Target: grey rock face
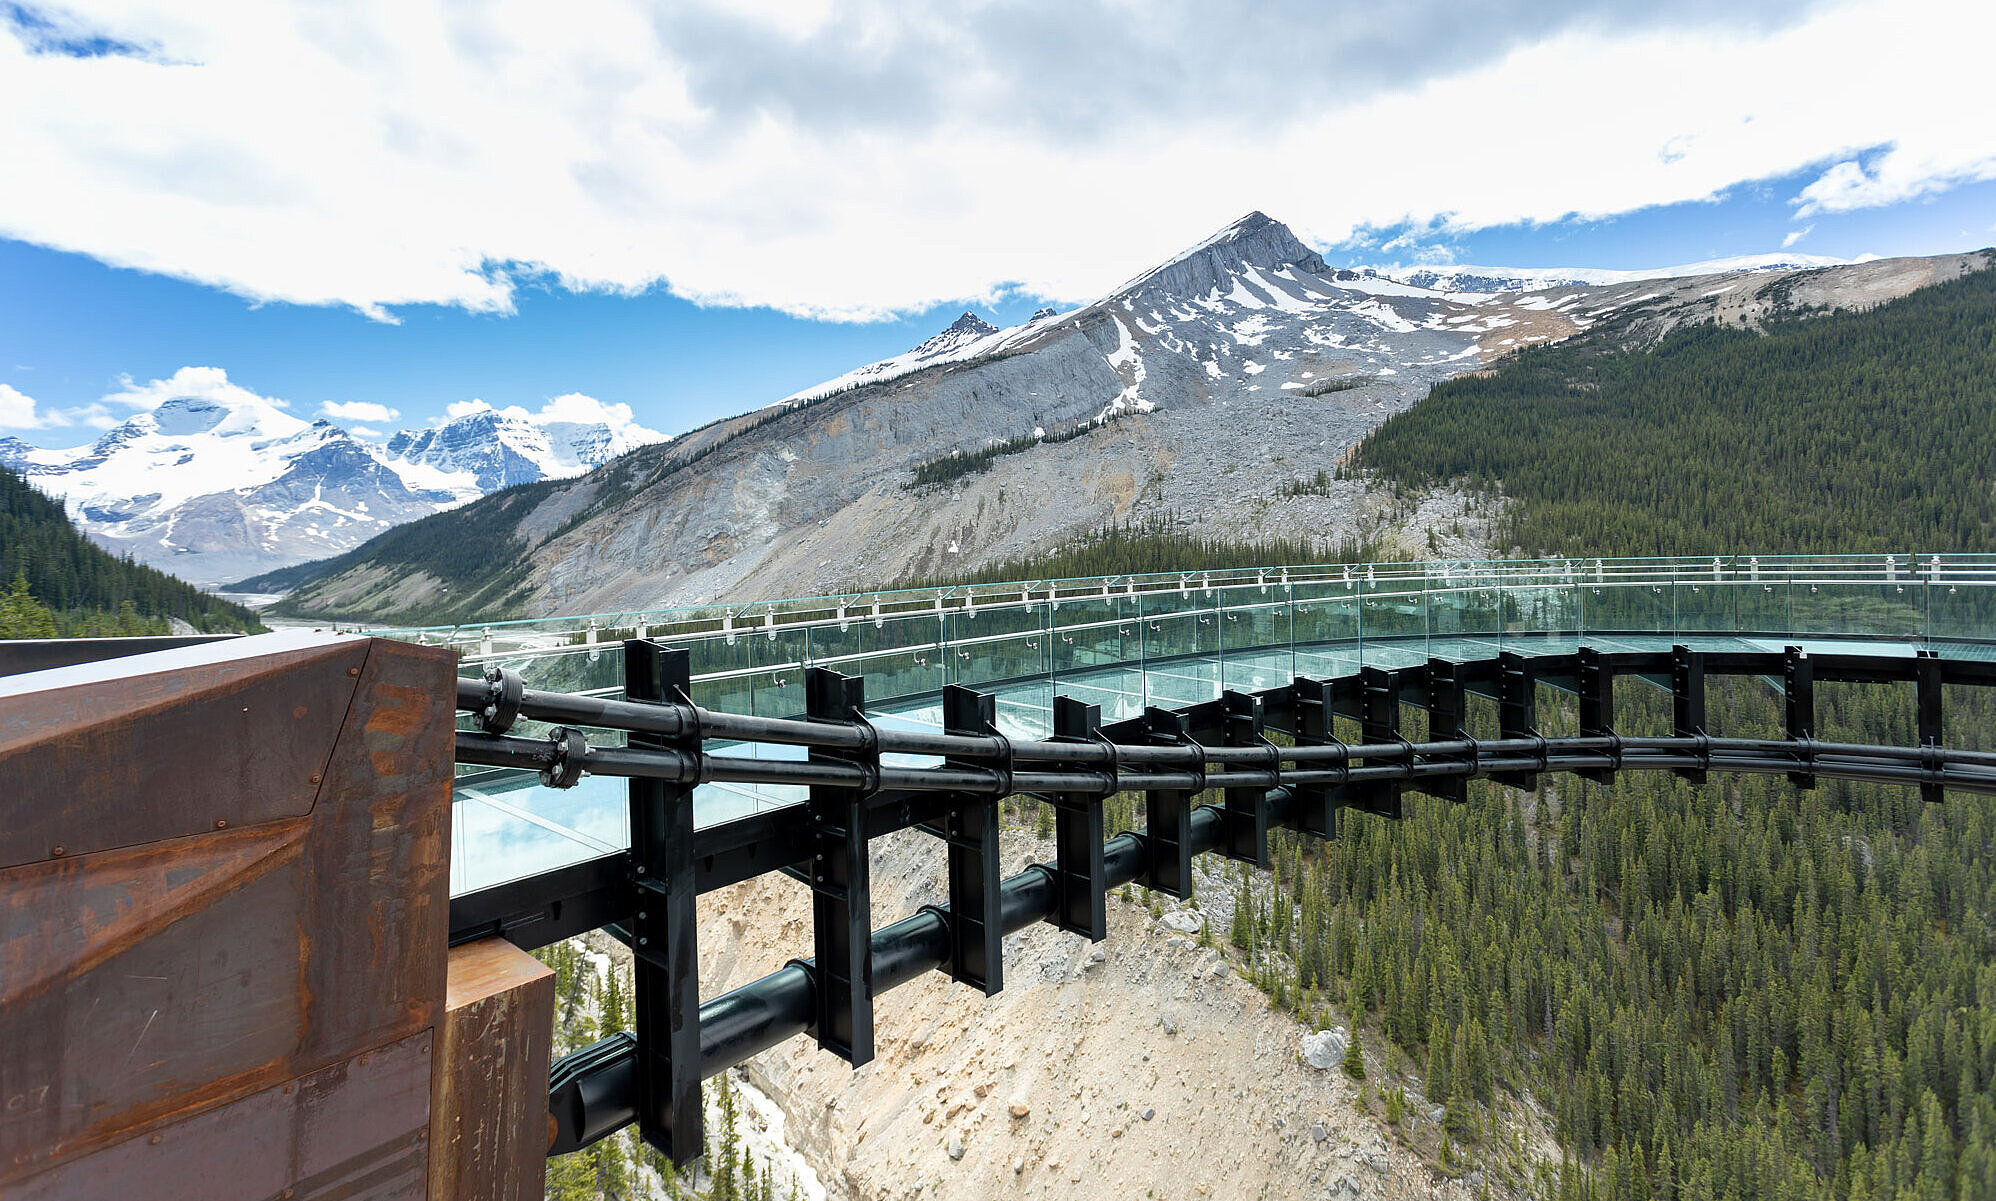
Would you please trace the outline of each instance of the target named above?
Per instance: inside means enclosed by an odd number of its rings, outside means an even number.
[[[1357,272],[1333,270],[1280,223],[1255,213],[1096,303],[996,332],[971,313],[911,353],[857,370],[773,408],[696,431],[553,490],[517,516],[518,572],[531,591],[527,615],[595,612],[862,590],[1036,554],[1117,521],[1174,519],[1190,532],[1227,539],[1283,536],[1332,545],[1368,532],[1373,516],[1360,486],[1329,479],[1351,446],[1384,419],[1418,401],[1435,382],[1619,316],[1642,338],[1689,320],[1749,320],[1780,307],[1768,290],[1789,279],[1794,303],[1870,301],[1984,266],[1978,255],[1836,268],[1806,276],[1697,277],[1495,295],[1436,292]],[[1081,434],[1030,446],[942,484],[911,491],[914,468],[1033,435]],[[337,597],[348,582],[329,578],[295,597],[310,612],[316,596]],[[1857,281],[1829,293],[1827,277]]]

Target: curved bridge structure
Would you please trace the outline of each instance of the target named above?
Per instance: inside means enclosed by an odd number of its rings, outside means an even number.
[[[1996,683],[1996,561],[1924,555],[1318,567],[995,585],[397,634],[417,641],[457,643],[462,655],[451,941],[499,936],[525,948],[607,926],[637,953],[636,1025],[556,1064],[550,1102],[564,1152],[636,1121],[649,1141],[683,1159],[700,1153],[698,1081],[800,1032],[856,1065],[871,1058],[874,996],[935,968],[988,993],[1003,985],[1002,934],[1041,921],[1101,939],[1105,891],[1131,881],[1182,897],[1200,851],[1264,864],[1272,827],[1333,836],[1348,813],[1397,818],[1408,790],[1459,802],[1471,777],[1528,787],[1545,771],[1609,780],[1622,771],[1782,773],[1803,788],[1825,778],[1903,783],[1938,801],[1945,790],[1996,793],[1996,752],[1963,749],[1946,724],[1948,690]],[[694,903],[700,893],[775,870],[795,876],[813,895],[815,956],[704,1003],[697,993]],[[874,929],[868,871],[868,840],[914,826],[938,835],[947,861],[951,902]],[[1908,746],[1856,745],[1818,737],[1818,684],[1901,684],[1918,734]],[[1056,861],[999,879],[997,799],[1018,792],[1042,796],[1056,808]],[[1761,678],[1784,697],[1782,737],[1731,737],[1707,727],[1706,680],[1716,675]],[[1647,686],[1669,694],[1669,726],[1637,733],[1616,723],[1617,689]],[[1104,838],[1101,798],[1141,792],[1146,828]],[[1541,719],[1553,693],[1570,696],[1574,728],[1550,733]]]
[[[0,644],[0,1192],[8,1197],[538,1198],[549,1150],[570,1151],[627,1124],[679,1159],[700,1153],[700,1079],[800,1032],[854,1064],[871,1057],[878,995],[935,969],[988,994],[1004,985],[1003,935],[1036,921],[1101,939],[1107,889],[1132,881],[1182,896],[1202,851],[1263,863],[1274,829],[1334,836],[1345,822],[1398,816],[1411,792],[1458,801],[1476,776],[1524,786],[1546,773],[1741,772],[1903,784],[1927,797],[1996,791],[1991,731],[1963,724],[1959,690],[1996,684],[1996,560],[1926,556],[1341,566],[987,585],[372,636],[307,629],[227,639]],[[810,957],[716,998],[699,995],[695,909],[702,892],[777,871],[795,878],[814,911]],[[636,968],[632,1027],[551,1065],[555,982],[528,950],[597,927],[629,942]],[[949,901],[913,914],[874,914],[872,840],[911,827],[934,834]],[[1821,689],[1888,687],[1907,713],[1903,746],[1859,745],[1818,724]],[[1000,878],[998,801],[1023,792],[1051,804],[1056,839],[1051,860]],[[1781,724],[1753,732],[1712,728],[1705,701],[1711,678],[1757,679],[1783,699]],[[1109,795],[1142,798],[1141,831],[1104,829]]]

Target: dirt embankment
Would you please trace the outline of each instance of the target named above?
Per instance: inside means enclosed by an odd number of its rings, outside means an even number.
[[[1101,1199],[1472,1197],[1480,1180],[1448,1180],[1354,1106],[1357,1086],[1340,1073],[1308,1067],[1298,1055],[1302,1028],[1181,926],[1197,927],[1190,914],[1164,920],[1112,893],[1109,940],[1097,946],[1043,924],[1006,939],[1005,991],[989,999],[936,973],[881,997],[876,1006],[877,1060],[856,1072],[801,1037],[750,1061],[746,1075],[785,1110],[788,1141],[804,1153],[834,1197],[899,1199],[932,1193],[958,1201],[1017,1196]],[[703,991],[708,995],[745,983],[808,949],[811,928],[808,892],[789,878],[772,876],[702,898]],[[912,831],[877,845],[874,872],[876,927],[943,898],[941,843]],[[1008,835],[1007,873],[1052,854],[1050,844]],[[1225,918],[1215,914],[1209,928],[1222,935]]]

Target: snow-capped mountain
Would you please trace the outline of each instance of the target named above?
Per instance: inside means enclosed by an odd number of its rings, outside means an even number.
[[[578,475],[642,445],[667,439],[634,423],[547,420],[482,407],[457,417],[441,426],[397,433],[384,445],[385,460],[413,484],[448,492],[460,499],[470,499],[511,485]]]
[[[17,438],[0,439],[0,462],[62,500],[77,525],[100,544],[205,586],[348,550],[393,526],[449,508],[511,484],[576,475],[660,436],[632,423],[545,421],[481,406],[435,428],[397,433],[385,449],[325,420],[307,422],[242,388],[221,386],[168,397],[149,411],[139,412],[86,447],[41,450]]]
[[[1715,259],[1676,266],[1631,270],[1559,267],[1547,268],[1524,268],[1459,265],[1425,266],[1369,266],[1356,269],[1360,273],[1429,290],[1448,293],[1527,292],[1554,288],[1611,286],[1645,280],[1695,276],[1806,270],[1847,264],[1850,260],[1826,256],[1773,253]]]

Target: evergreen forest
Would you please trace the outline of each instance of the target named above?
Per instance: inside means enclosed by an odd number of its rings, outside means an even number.
[[[1515,501],[1500,531],[1499,546],[1569,556],[1996,551],[1996,270],[1982,270],[1863,312],[1803,312],[1770,320],[1761,331],[1706,323],[1679,329],[1654,346],[1630,348],[1627,322],[1610,323],[1564,343],[1522,351],[1486,374],[1443,382],[1421,403],[1391,418],[1361,444],[1355,462],[1402,488],[1459,480]]]
[[[1717,775],[1700,787],[1660,773],[1630,773],[1608,786],[1549,775],[1530,793],[1474,781],[1467,805],[1411,796],[1401,822],[1351,817],[1334,840],[1279,837],[1275,869],[1244,889],[1229,936],[1249,959],[1248,976],[1307,1022],[1345,1014],[1390,1050],[1443,1115],[1440,1160],[1481,1162],[1506,1184],[1568,1201],[1966,1201],[1996,1197],[1996,798],[1955,794],[1930,806],[1911,788],[1829,781],[1802,792],[1780,777]],[[1819,692],[1825,736],[1906,743],[1912,736],[1909,688],[1841,685]],[[1713,683],[1713,728],[1746,736],[1778,736],[1779,698],[1759,680]],[[1545,1111],[1568,1162],[1555,1174],[1531,1169],[1506,1146],[1528,1095]],[[1996,746],[1996,701],[1953,689],[1948,743],[1976,750]],[[1620,710],[1630,731],[1667,726],[1668,696],[1628,680]],[[1406,1122],[1405,1092],[1381,1096],[1389,1124]]]
[[[107,552],[84,537],[68,519],[60,503],[41,493],[16,473],[0,467],[0,637],[9,638],[168,634],[170,618],[179,618],[204,633],[249,632],[263,629],[253,613],[160,571]]]

